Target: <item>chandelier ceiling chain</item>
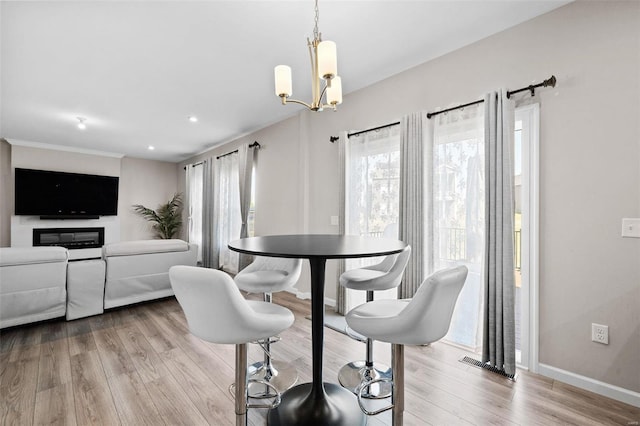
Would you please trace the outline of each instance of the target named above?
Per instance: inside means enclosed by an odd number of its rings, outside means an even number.
[[[314,34],[314,39],[320,41],[320,37],[318,28],[319,16],[318,0],[315,0],[315,18],[313,36]]]
[[[313,35],[313,40],[307,40],[310,56],[312,84],[312,99],[311,103],[293,99],[289,99],[292,94],[292,83],[291,68],[286,65],[279,65],[274,68],[275,80],[275,94],[280,97],[283,106],[289,102],[303,105],[313,111],[323,111],[325,107],[331,107],[335,112],[338,104],[342,103],[342,89],[341,80],[337,73],[337,61],[336,46],[333,41],[321,41],[321,34],[318,29],[319,15],[318,0],[315,0],[315,13]],[[320,80],[325,82],[324,87],[320,90]]]

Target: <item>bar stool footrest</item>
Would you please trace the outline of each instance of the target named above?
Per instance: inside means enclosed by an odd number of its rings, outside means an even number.
[[[338,376],[339,383],[345,388],[357,395],[360,387],[365,383],[374,383],[371,381],[382,379],[392,379],[392,369],[388,366],[382,363],[374,362],[372,366],[367,366],[366,361],[362,360],[351,362],[343,366],[340,370]],[[367,390],[363,392],[362,397],[368,399],[380,399],[389,397],[392,392],[392,385],[388,382],[376,381],[374,386],[367,386]]]
[[[376,415],[394,408],[394,404],[389,404],[391,405],[373,411],[369,411],[364,405],[362,399],[363,399],[362,392],[366,387],[382,382],[387,383],[391,383],[393,386],[393,380],[385,378],[383,379],[378,379],[370,381],[365,383],[363,382],[357,391],[357,397],[358,403],[362,412],[367,415],[371,416]]]

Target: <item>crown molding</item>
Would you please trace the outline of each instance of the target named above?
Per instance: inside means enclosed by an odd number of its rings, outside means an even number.
[[[126,155],[119,153],[115,153],[95,150],[68,146],[51,144],[13,139],[9,139],[5,138],[6,141],[13,146],[20,146],[43,149],[76,153],[109,157],[116,158],[122,158]]]

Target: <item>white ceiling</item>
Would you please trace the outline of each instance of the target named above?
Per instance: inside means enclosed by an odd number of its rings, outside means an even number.
[[[26,141],[123,154],[133,157],[177,162],[225,142],[296,114],[302,107],[295,105],[281,106],[273,88],[273,66],[283,63],[292,66],[294,99],[310,100],[309,61],[305,38],[313,36],[314,1],[50,1],[14,1],[0,1],[1,49],[0,136],[12,141]],[[409,1],[321,0],[319,28],[324,38],[338,43],[338,69],[346,94],[566,4],[568,0],[444,1]],[[87,130],[77,130],[77,116],[86,117]],[[189,123],[187,116],[197,115],[199,123]],[[157,148],[149,152],[148,144]]]

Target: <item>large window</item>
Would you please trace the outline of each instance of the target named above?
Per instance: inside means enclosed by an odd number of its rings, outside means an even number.
[[[400,125],[389,127],[356,135],[349,138],[346,148],[346,169],[345,233],[353,235],[398,238],[399,192],[400,168]],[[375,263],[381,260],[376,258],[346,260],[346,269],[351,269]],[[349,308],[365,301],[366,292],[349,290]],[[396,289],[376,293],[376,299],[395,297]]]
[[[202,263],[202,234],[203,202],[203,163],[191,165],[186,166],[187,199],[188,219],[187,223],[188,229],[188,242],[198,245],[198,250],[197,259],[198,263]]]
[[[198,263],[206,267],[219,268],[231,273],[237,273],[239,265],[239,255],[235,252],[230,251],[227,246],[230,241],[240,238],[242,220],[240,207],[239,166],[239,155],[237,151],[232,153],[191,165],[186,165],[186,203],[188,219],[187,228],[189,242],[193,243],[198,245]],[[252,166],[251,173],[251,187],[250,202],[247,223],[248,236],[254,236],[255,218],[255,171]],[[203,253],[209,253],[207,259],[203,259]],[[214,172],[205,166],[213,167]],[[205,175],[210,177],[205,180]]]
[[[434,124],[434,152],[433,157],[434,179],[434,234],[433,249],[435,270],[463,263],[469,268],[469,274],[455,309],[450,329],[445,339],[479,352],[482,342],[482,314],[483,292],[481,278],[484,250],[484,127],[482,107],[472,107],[439,115]],[[531,248],[537,219],[534,215],[537,210],[536,191],[531,190],[536,183],[534,171],[537,163],[537,104],[517,109],[515,114],[514,157],[515,214],[514,223],[516,354],[518,363],[528,367],[530,350],[530,285],[535,268],[536,261]]]
[[[515,185],[515,219],[514,224],[515,238],[514,242],[515,256],[515,309],[516,361],[521,367],[530,368],[537,363],[536,317],[537,308],[535,304],[537,289],[537,254],[538,198],[538,186],[539,104],[532,104],[515,109],[514,167]]]
[[[221,269],[230,273],[237,273],[239,264],[239,256],[237,252],[231,251],[228,247],[228,243],[232,241],[240,238],[241,226],[242,222],[240,208],[239,171],[238,153],[236,152],[217,158],[216,176],[218,199],[219,200],[215,214],[218,214],[218,229],[214,230],[214,237],[219,248],[219,264]]]
[[[468,267],[469,273],[466,283],[459,297],[446,340],[476,350],[480,348],[482,341],[481,316],[482,286],[481,273],[484,245],[484,109],[478,106],[438,115],[434,120],[434,129],[433,168],[434,173],[433,204],[434,240],[425,244],[432,244],[434,269],[438,270],[456,265],[464,265]]]

